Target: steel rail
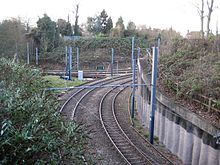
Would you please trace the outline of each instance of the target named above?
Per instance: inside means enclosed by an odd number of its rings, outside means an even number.
[[[131,115],[129,115],[130,120],[129,119],[131,126],[131,127],[140,137],[141,138],[151,147],[160,155],[167,161],[170,163],[168,164],[174,165],[174,163],[167,157],[157,149],[153,146],[155,145],[153,145],[144,137],[143,136],[137,129],[137,127],[136,129],[133,121],[131,117]],[[129,114],[130,114],[131,109],[130,111],[130,105],[129,107],[131,100],[131,94],[133,93],[130,93],[130,95],[128,99],[128,107],[127,109]]]
[[[96,89],[98,88],[97,86],[97,88],[93,88],[87,92],[82,96],[81,97],[76,104],[73,110],[71,117],[71,119],[73,119],[75,115],[76,110],[82,101],[88,94],[92,92]],[[115,82],[115,78],[114,81],[106,82],[106,85],[108,83]],[[120,76],[119,80],[123,79],[126,77],[121,78]],[[104,83],[103,86],[105,85]],[[116,80],[118,80],[117,78]]]
[[[82,88],[80,89],[74,93],[72,93],[70,97],[66,100],[62,106],[59,111],[61,113],[70,101],[71,99],[84,90],[86,89],[84,88]],[[118,79],[122,79],[122,78],[130,76],[129,74],[127,75],[114,77],[114,79],[110,78],[106,79],[103,79],[99,81],[96,81],[96,82],[91,85],[93,85],[101,83],[108,81],[113,82],[111,81],[116,81]]]
[[[146,161],[150,164],[152,164],[150,161],[142,151],[137,147],[135,145],[130,139],[121,127],[117,119],[115,112],[115,108],[116,102],[115,104],[116,99],[118,96],[123,90],[121,90],[114,96],[112,104],[112,110],[114,118],[117,124],[121,131],[128,141],[141,155],[142,156],[144,157]],[[124,89],[127,88],[126,86]],[[131,115],[130,116],[131,118]]]
[[[117,129],[119,129],[119,132],[123,133],[118,135],[121,136],[123,135],[122,139],[124,139],[124,142],[128,143],[130,145],[131,149],[137,151],[140,159],[138,160],[139,159],[135,160],[142,163],[152,164],[149,160],[131,141],[124,132],[120,126],[115,115],[114,116],[114,112],[115,100],[116,98],[125,88],[122,89],[116,93],[112,101],[112,107],[111,107],[113,115],[114,121],[117,125],[118,126]],[[116,149],[122,157],[128,164],[132,164],[135,163],[130,160],[125,156],[118,146],[120,144],[117,144],[111,136],[109,132],[109,131],[105,125],[106,125],[103,118],[102,108],[104,103],[105,98],[106,99],[108,94],[110,94],[113,90],[117,88],[116,86],[115,88],[114,88],[110,90],[105,94],[101,100],[99,108],[99,111],[101,123],[105,131],[105,132],[112,143]]]

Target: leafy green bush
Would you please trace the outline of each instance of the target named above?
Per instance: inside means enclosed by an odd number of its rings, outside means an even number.
[[[132,40],[130,37],[128,38],[104,37],[96,37],[94,38],[80,38],[79,40],[73,41],[69,41],[65,42],[65,44],[57,48],[52,52],[47,54],[42,60],[52,63],[52,62],[59,63],[63,63],[64,65],[65,49],[65,45],[70,46],[72,46],[73,50],[73,62],[77,61],[76,60],[76,48],[77,46],[80,50],[80,62],[81,66],[86,66],[90,64],[94,65],[98,65],[96,64],[102,62],[107,62],[107,63],[111,62],[111,48],[115,48],[115,54],[118,60],[124,63],[132,61],[131,60],[131,48]],[[142,38],[136,38],[135,41],[135,48],[139,47],[143,48],[147,48],[148,47],[155,42],[153,41],[147,41],[146,39]],[[45,57],[47,57],[47,60],[45,60]]]
[[[167,75],[167,78],[174,83],[178,83],[179,88],[178,90],[179,94],[184,94],[182,95],[191,94],[201,94],[212,98],[217,100],[220,96],[220,87],[219,89],[220,81],[220,56],[217,54],[220,52],[215,51],[215,47],[214,43],[208,40],[187,40],[175,40],[170,49],[169,52],[165,52],[160,56],[159,63],[159,74],[163,73]],[[162,83],[166,85],[167,83],[167,79],[162,79]],[[171,89],[173,88],[167,86]]]
[[[69,161],[74,164],[79,164],[83,162],[84,148],[86,143],[87,135],[84,131],[83,126],[78,125],[73,122],[65,122],[61,117],[60,113],[56,111],[58,107],[58,103],[55,101],[55,97],[50,93],[44,91],[43,89],[47,87],[47,83],[41,76],[38,70],[31,69],[24,66],[18,65],[4,59],[0,59],[0,117],[0,164],[58,164],[60,163],[65,164]]]

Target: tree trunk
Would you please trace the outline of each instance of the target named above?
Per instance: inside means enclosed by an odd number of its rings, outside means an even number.
[[[74,32],[74,36],[78,36],[79,34],[79,28],[78,21],[79,15],[78,17],[79,4],[77,4],[76,7],[76,12],[75,19]]]
[[[201,18],[200,16],[201,20],[201,31],[202,39],[204,39],[204,0],[201,0],[202,2],[201,15],[200,14]]]
[[[18,50],[18,44],[16,40],[15,47],[16,51],[15,56],[15,62],[18,63],[19,63],[19,59]]]
[[[208,11],[207,24],[207,37],[208,37],[210,33],[210,29],[211,15],[213,11],[213,8],[214,0],[211,0],[211,4],[210,5],[208,0],[207,1]]]

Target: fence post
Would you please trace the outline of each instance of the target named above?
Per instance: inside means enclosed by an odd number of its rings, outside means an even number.
[[[149,129],[150,135],[150,143],[153,144],[154,132],[154,119],[156,107],[156,87],[157,71],[157,61],[158,53],[158,49],[157,47],[153,47],[153,54],[152,73],[151,90],[151,103],[150,107],[151,105],[150,121],[150,125]]]

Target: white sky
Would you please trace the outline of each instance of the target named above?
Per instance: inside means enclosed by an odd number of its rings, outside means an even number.
[[[185,35],[187,30],[194,31],[200,31],[200,19],[196,7],[192,5],[201,1],[199,0],[138,0],[134,1],[128,0],[62,0],[64,1],[58,0],[1,0],[0,11],[0,21],[14,17],[20,17],[25,20],[30,19],[31,24],[35,26],[36,21],[45,13],[49,16],[55,21],[59,18],[67,19],[67,15],[70,14],[71,22],[74,22],[74,17],[72,11],[74,10],[74,6],[79,2],[79,22],[85,24],[88,16],[93,16],[98,13],[105,9],[108,15],[112,17],[114,24],[120,15],[123,18],[126,26],[128,21],[133,21],[137,25],[146,25],[147,27],[167,29],[171,27]],[[220,8],[214,10],[212,17],[211,27],[214,33],[216,30],[216,24],[219,17],[219,30],[220,28]],[[215,6],[220,6],[220,0],[215,0]],[[204,28],[206,29],[206,23]]]

